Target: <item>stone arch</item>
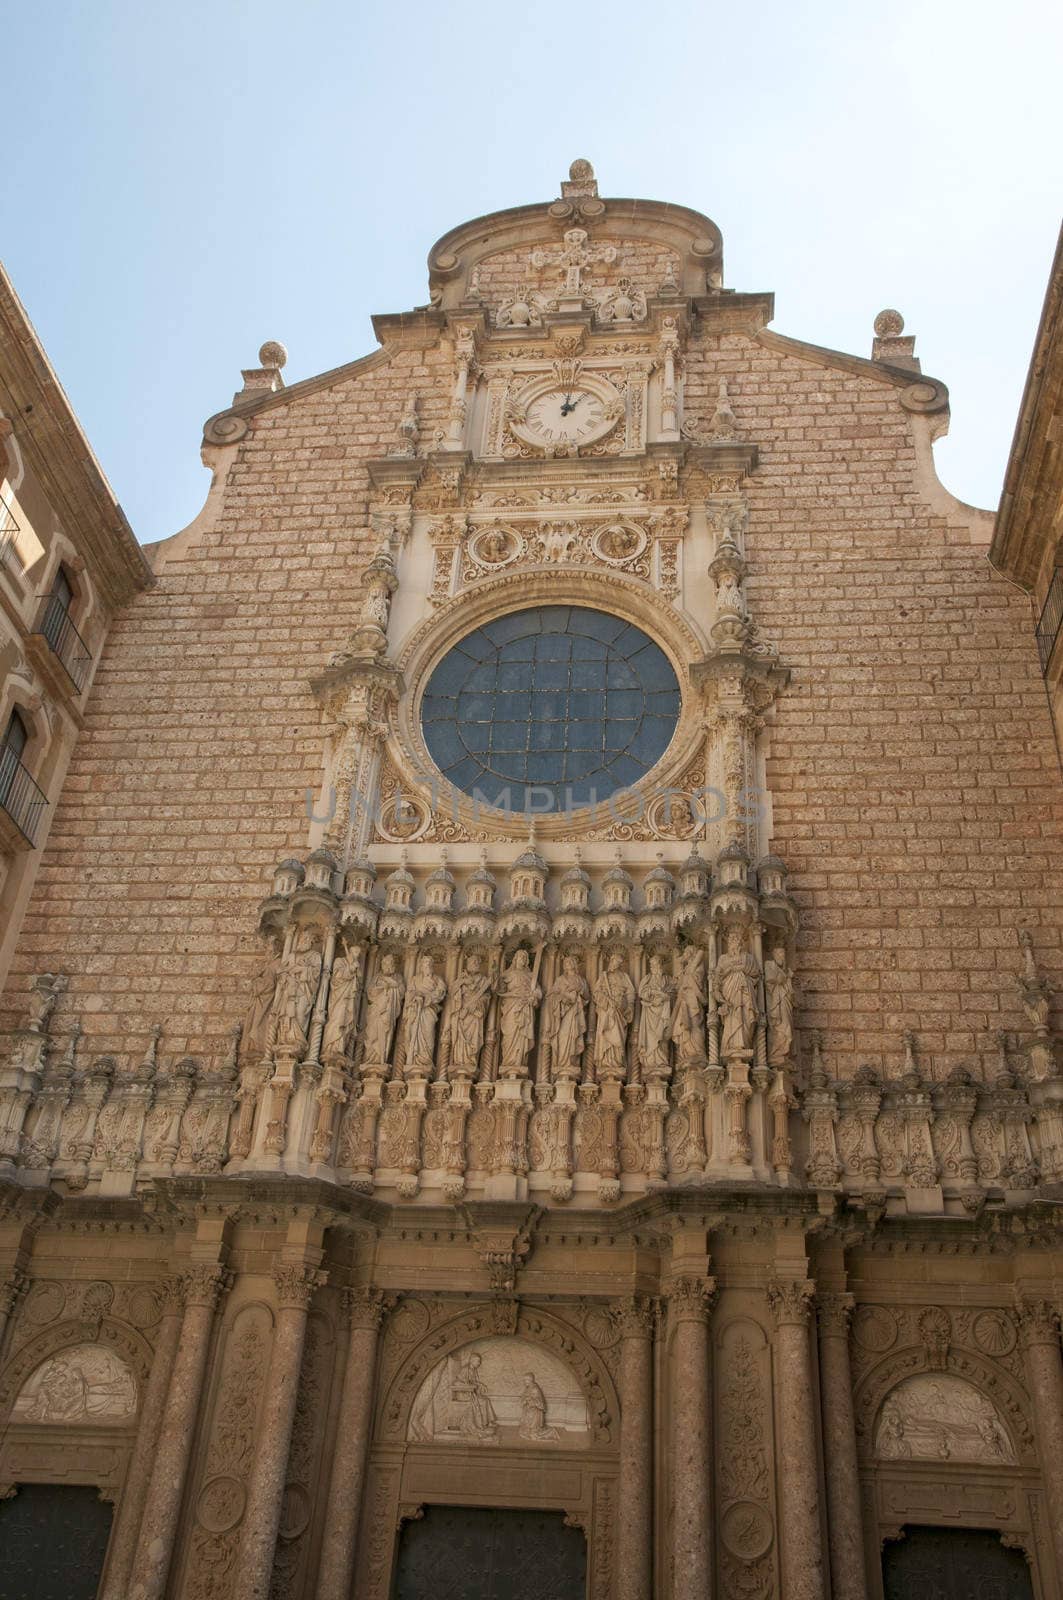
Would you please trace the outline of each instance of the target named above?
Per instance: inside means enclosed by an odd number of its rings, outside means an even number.
[[[943,1363],[931,1365],[924,1346],[911,1346],[892,1353],[873,1367],[858,1385],[854,1397],[854,1408],[858,1449],[864,1461],[872,1457],[877,1425],[886,1399],[906,1380],[922,1376],[946,1376],[963,1380],[994,1407],[1011,1442],[1019,1465],[1030,1465],[1036,1462],[1036,1450],[1027,1396],[1011,1375],[991,1361],[963,1349],[951,1348]]]
[[[379,1440],[394,1443],[407,1441],[412,1407],[424,1381],[433,1368],[464,1345],[504,1333],[544,1347],[571,1370],[586,1401],[592,1445],[612,1447],[618,1436],[619,1402],[613,1382],[600,1356],[574,1328],[543,1308],[521,1306],[514,1325],[501,1329],[487,1306],[463,1312],[427,1332],[405,1356],[379,1398],[374,1434]]]
[[[105,1318],[98,1324],[81,1320],[69,1320],[53,1324],[29,1340],[8,1362],[0,1375],[0,1419],[8,1424],[16,1400],[28,1379],[46,1360],[78,1345],[99,1345],[117,1355],[131,1371],[137,1387],[137,1414],[140,1408],[153,1357],[152,1346],[139,1331],[115,1319]]]

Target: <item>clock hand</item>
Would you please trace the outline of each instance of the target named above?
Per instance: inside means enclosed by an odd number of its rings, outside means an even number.
[[[566,416],[574,410],[579,398],[578,396],[574,399],[570,396],[566,396],[560,409],[562,416]]]

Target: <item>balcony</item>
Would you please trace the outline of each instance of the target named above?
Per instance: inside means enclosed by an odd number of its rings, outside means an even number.
[[[48,800],[10,746],[4,746],[0,751],[0,847],[23,848],[34,846],[39,823]]]
[[[51,653],[58,658],[72,684],[78,693],[83,689],[91,663],[91,655],[80,635],[75,627],[61,598],[54,596],[49,600],[37,632],[44,638]]]
[[[1036,636],[1042,673],[1047,676],[1054,649],[1063,624],[1063,567],[1057,567],[1054,572],[1036,629]]]

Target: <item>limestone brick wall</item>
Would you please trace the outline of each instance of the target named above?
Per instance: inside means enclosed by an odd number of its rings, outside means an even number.
[[[593,249],[613,247],[617,253],[616,260],[608,265],[596,264],[585,270],[585,281],[592,286],[601,283],[614,283],[619,276],[626,276],[646,294],[654,294],[665,277],[678,275],[680,265],[678,253],[654,242],[611,237],[604,233],[593,238]],[[490,303],[515,293],[520,286],[525,285],[553,294],[559,290],[563,275],[554,258],[561,245],[560,239],[555,245],[545,243],[540,247],[549,258],[542,266],[531,264],[532,248],[500,251],[486,257],[479,265],[479,289]]]
[[[990,1059],[995,1028],[1018,1027],[1016,927],[1030,925],[1044,967],[1059,974],[1063,874],[1057,758],[1024,597],[993,572],[966,519],[922,498],[910,418],[891,387],[735,333],[706,336],[687,353],[685,410],[707,418],[724,375],[743,437],[759,444],[760,465],[750,478],[749,594],[760,626],[793,674],[774,715],[768,771],[776,852],[786,860],[803,918],[798,947],[799,1021],[823,1029],[827,1069],[846,1076],[864,1059],[900,1070],[902,1029],[914,1028],[922,1057],[937,1077],[960,1060]],[[255,416],[214,508],[159,567],[159,582],[115,623],[22,934],[1,1022],[18,1021],[31,974],[58,970],[72,979],[62,1010],[82,1013],[86,1050],[136,1060],[153,1022],[165,1021],[165,1052],[216,1055],[246,1007],[246,983],[258,960],[254,912],[279,857],[306,849],[305,790],[320,783],[323,729],[307,684],[356,621],[360,571],[370,552],[365,459],[386,454],[411,391],[419,394],[423,446],[446,414],[453,369],[448,347],[435,351],[401,350],[346,380]],[[705,490],[693,473],[685,491],[692,502]]]

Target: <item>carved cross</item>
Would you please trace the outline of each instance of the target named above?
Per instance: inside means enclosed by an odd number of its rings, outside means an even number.
[[[565,278],[565,295],[580,295],[583,291],[581,271],[593,262],[612,263],[616,258],[617,252],[614,246],[592,246],[588,244],[588,235],[585,229],[575,228],[564,232],[564,246],[557,249],[534,251],[530,257],[532,266],[538,269],[553,264],[563,271]]]

